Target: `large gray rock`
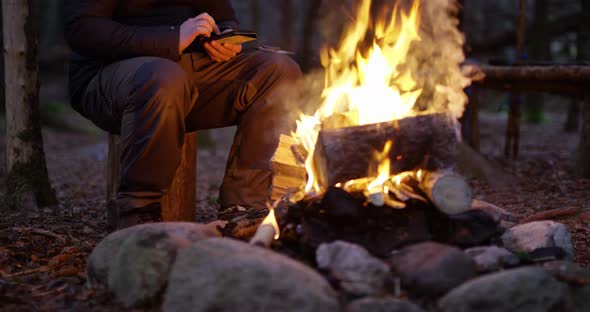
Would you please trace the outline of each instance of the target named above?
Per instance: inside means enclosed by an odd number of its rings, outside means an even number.
[[[364,298],[352,302],[346,307],[345,311],[348,312],[425,312],[420,307],[410,302],[402,300],[391,298]]]
[[[166,233],[170,236],[189,241],[194,242],[204,239],[215,237],[219,237],[220,233],[212,226],[192,223],[150,223],[136,226],[115,232],[103,239],[95,248],[88,258],[87,269],[87,274],[90,287],[97,283],[107,284],[109,268],[111,267],[111,263],[116,257],[124,242],[134,234],[143,235],[147,233]]]
[[[482,247],[476,247],[465,250],[465,253],[472,257],[477,264],[478,272],[487,272],[496,271],[500,269],[514,267],[519,264],[520,261],[518,257],[507,249],[495,246],[486,246]]]
[[[118,301],[128,307],[137,306],[152,301],[156,301],[159,295],[166,286],[171,267],[174,262],[178,250],[189,245],[189,241],[183,238],[175,237],[165,232],[154,231],[152,232],[137,232],[132,234],[121,246],[119,251],[111,263],[108,274],[108,287]]]
[[[432,242],[427,242],[409,246],[393,254],[388,260],[393,272],[401,278],[402,287],[421,295],[439,296],[444,294],[455,287],[476,276],[477,267],[472,258],[457,248]]]
[[[566,261],[554,261],[543,264],[543,268],[547,270],[551,274],[558,280],[568,285],[573,307],[572,312],[585,312],[590,311],[590,269],[580,267],[580,266],[574,263]]]
[[[341,241],[337,241],[333,243],[320,245],[316,252],[316,259],[318,268],[326,271],[334,278],[339,281],[339,286],[349,294],[358,296],[375,295],[383,293],[387,279],[391,278],[389,266],[382,261],[370,255],[368,251],[361,246],[346,242]]]
[[[565,225],[552,221],[537,221],[516,226],[506,231],[502,236],[502,242],[506,248],[515,252],[524,252],[529,253],[539,248],[556,247],[563,249],[570,260],[574,260],[574,254],[572,240],[569,232]]]
[[[467,282],[450,292],[439,300],[439,311],[444,312],[504,312],[508,311],[529,312],[549,312],[564,311],[568,303],[568,294],[567,287],[553,278],[550,274],[541,268],[533,267],[525,267],[482,276]]]
[[[182,311],[282,311],[286,312],[295,311],[339,311],[339,305],[336,293],[322,276],[303,264],[272,251],[234,240],[214,238],[196,243],[179,253],[171,273],[164,300],[163,310],[171,312]]]

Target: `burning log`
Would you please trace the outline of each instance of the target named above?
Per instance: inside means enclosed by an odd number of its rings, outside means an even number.
[[[419,187],[425,193],[436,208],[449,215],[453,215],[465,212],[471,209],[472,197],[472,191],[470,187],[463,177],[451,172],[444,171],[425,172]]]
[[[325,189],[336,184],[367,176],[373,158],[374,152],[383,150],[387,141],[392,141],[393,145],[389,154],[392,175],[403,172],[421,168],[432,171],[451,167],[455,164],[459,140],[456,125],[456,120],[446,114],[431,114],[405,118],[390,122],[335,129],[323,129],[319,134],[314,156],[314,164],[320,186]]]

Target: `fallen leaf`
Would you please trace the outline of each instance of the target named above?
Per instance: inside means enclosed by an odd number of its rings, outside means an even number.
[[[56,271],[54,275],[57,277],[66,277],[79,275],[78,274],[79,269],[73,266],[66,266],[68,267],[64,267],[57,271]]]
[[[64,247],[61,252],[63,254],[71,254],[78,253],[79,251],[77,247],[73,246],[67,246],[69,247]]]
[[[70,254],[60,254],[50,259],[48,263],[48,266],[53,267],[58,267],[70,262],[73,261],[74,257]]]
[[[579,219],[584,223],[590,223],[590,212],[585,212],[587,213],[584,213],[580,215],[579,214]]]

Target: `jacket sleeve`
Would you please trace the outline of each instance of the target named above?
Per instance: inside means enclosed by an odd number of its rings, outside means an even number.
[[[178,48],[179,44],[179,27],[173,26],[165,26],[143,27],[126,25],[116,22],[111,18],[119,0],[65,0],[64,13],[65,23],[64,27],[66,40],[72,49],[79,54],[86,56],[93,57],[116,59],[140,56],[152,56],[166,58],[176,61],[180,59]]]
[[[239,25],[239,23],[236,17],[235,12],[229,0],[210,0],[206,1],[200,0],[194,0],[196,7],[202,12],[206,12],[210,14],[215,20],[221,30],[228,28],[237,29]]]

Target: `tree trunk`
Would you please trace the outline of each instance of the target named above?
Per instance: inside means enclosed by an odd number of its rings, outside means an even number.
[[[335,129],[323,129],[319,134],[314,154],[314,163],[320,186],[324,188],[343,182],[368,176],[370,166],[374,159],[374,153],[382,151],[387,141],[392,141],[392,147],[389,154],[392,174],[418,169],[434,170],[448,168],[454,166],[457,158],[459,140],[458,136],[457,121],[453,118],[445,114],[433,114],[406,118],[391,122]]]
[[[564,126],[564,130],[567,132],[572,133],[576,133],[577,132],[579,128],[580,112],[580,107],[579,100],[577,99],[571,99],[568,108],[567,118]]]
[[[569,106],[567,118],[565,123],[564,130],[567,132],[573,133],[578,131],[580,127],[580,118],[581,112],[580,103],[577,99],[573,99],[570,103]],[[577,53],[576,57],[578,62],[583,62],[587,56],[588,52],[586,47],[584,46],[588,44],[588,39],[590,35],[586,32],[590,30],[586,23],[580,23],[577,32],[576,41]],[[582,8],[587,10],[584,3],[585,0],[582,0]],[[588,14],[585,16],[588,17]]]
[[[260,25],[260,8],[258,0],[250,0],[250,4],[251,24],[252,30],[257,31],[259,31]]]
[[[7,178],[6,201],[8,207],[14,209],[22,206],[22,201],[28,193],[33,193],[38,207],[42,207],[57,204],[55,193],[51,187],[48,176],[41,131],[39,108],[39,88],[37,54],[37,39],[33,23],[34,19],[30,14],[31,6],[31,0],[2,0],[4,46],[6,115],[7,135],[6,143],[7,159]]]
[[[586,93],[582,109],[582,129],[581,140],[579,148],[579,157],[578,164],[582,177],[590,178],[590,93]],[[578,43],[578,56],[579,60],[590,61],[590,23],[586,22],[580,24]],[[588,21],[590,17],[590,0],[582,0],[583,20]],[[586,83],[585,88],[588,88],[588,83]]]
[[[535,2],[533,26],[529,42],[530,58],[534,61],[550,61],[551,59],[550,40],[547,40],[547,26],[549,22],[548,18],[549,14],[549,4],[547,0],[536,0]],[[537,124],[541,123],[544,118],[544,107],[545,95],[538,93],[528,94],[526,98],[526,108],[524,116],[526,121],[530,123]]]
[[[6,110],[5,109],[5,82],[4,75],[5,77],[4,57],[1,57],[0,60],[0,114],[4,114]],[[0,31],[0,37],[1,51],[4,51],[4,48],[3,31]],[[3,25],[2,6],[1,4],[0,7],[0,25]]]
[[[582,131],[580,144],[579,148],[579,152],[578,165],[581,175],[586,178],[590,178],[590,93],[586,95],[583,107],[582,122]]]
[[[312,35],[316,33],[316,24],[320,8],[322,4],[322,0],[309,0],[311,1],[306,1],[307,7],[303,28],[303,36],[301,48],[302,50],[302,56],[301,67],[304,72],[306,72],[310,70],[312,66],[312,61],[315,54],[316,56],[316,51],[314,51],[313,44],[314,35]]]
[[[281,15],[282,16],[281,21],[280,30],[282,42],[282,48],[288,51],[292,51],[293,47],[293,38],[294,34],[293,27],[294,23],[293,20],[293,6],[291,0],[282,0],[280,5]]]

